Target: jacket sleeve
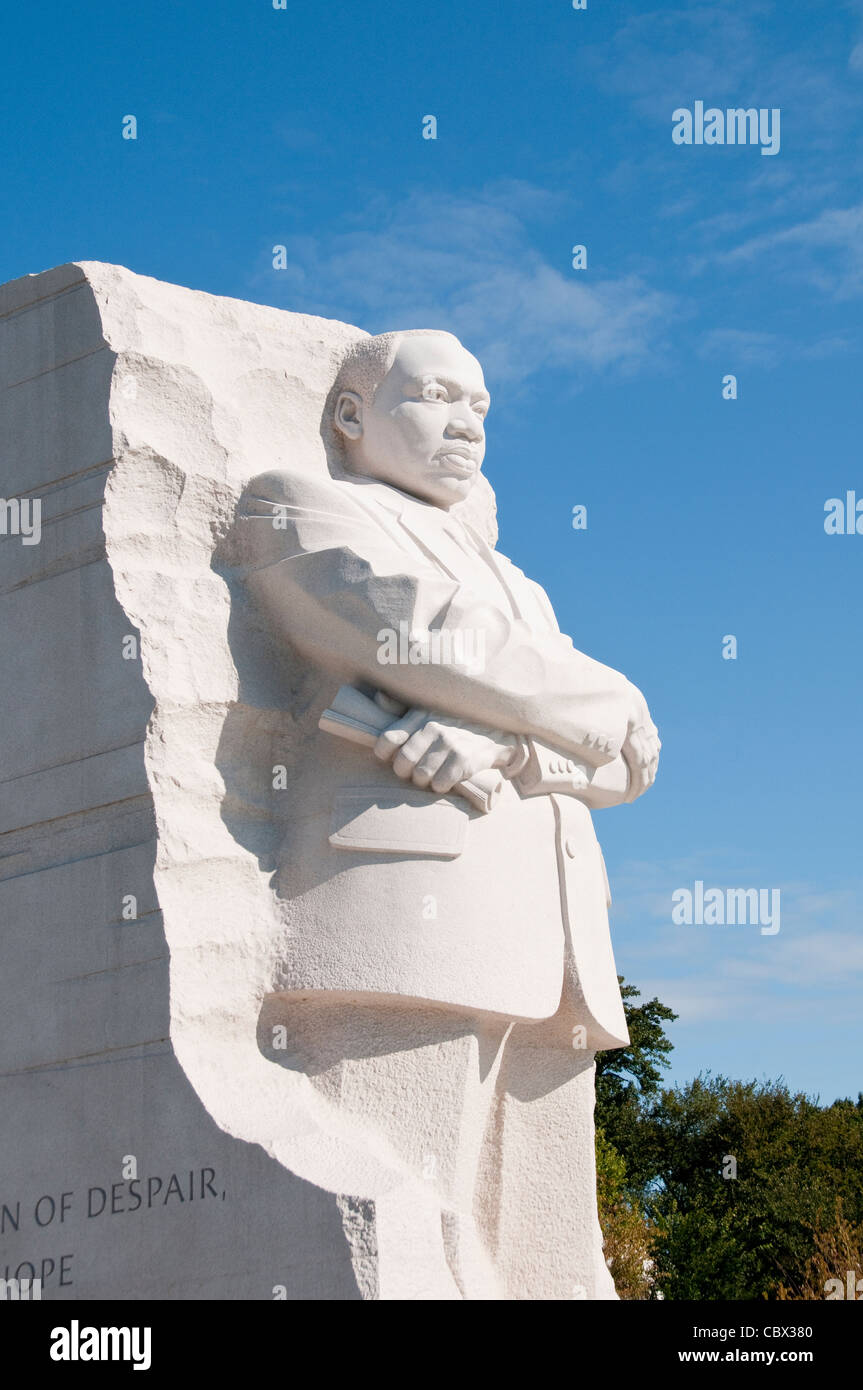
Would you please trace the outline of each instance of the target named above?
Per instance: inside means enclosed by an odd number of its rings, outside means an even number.
[[[536,736],[596,767],[616,759],[625,736],[631,687],[624,676],[577,651],[568,637],[554,632],[538,634],[504,605],[476,592],[443,572],[429,559],[399,543],[399,537],[350,496],[353,485],[274,472],[250,484],[242,500],[237,525],[242,573],[247,589],[273,632],[309,661],[331,671],[341,681],[366,682],[405,702],[517,734]],[[410,632],[483,632],[485,661],[471,665],[386,663],[381,660],[384,634],[399,632],[400,623]]]

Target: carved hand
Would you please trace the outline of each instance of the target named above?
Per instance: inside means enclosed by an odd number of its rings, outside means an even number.
[[[651,786],[655,780],[661,745],[657,729],[651,718],[644,696],[636,687],[631,685],[632,699],[626,735],[621,752],[630,769],[630,785],[627,801],[633,801]]]
[[[436,713],[424,708],[412,708],[383,732],[375,745],[375,756],[390,764],[397,776],[440,794],[445,794],[457,784],[486,769],[505,768],[517,750],[518,742],[515,735],[501,732]]]

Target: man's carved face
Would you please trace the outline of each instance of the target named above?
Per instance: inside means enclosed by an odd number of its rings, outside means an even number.
[[[465,499],[476,481],[485,453],[484,419],[490,403],[479,362],[453,338],[428,334],[402,339],[392,366],[378,388],[372,405],[367,405],[356,392],[342,391],[336,404],[335,423],[345,437],[351,469],[387,483],[438,507],[447,508]]]

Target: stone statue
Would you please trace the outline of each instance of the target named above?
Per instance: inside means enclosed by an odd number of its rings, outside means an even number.
[[[629,1042],[607,924],[608,882],[590,810],[634,800],[654,781],[660,744],[643,696],[623,675],[580,653],[560,631],[546,593],[496,550],[490,491],[481,474],[489,397],[479,362],[448,332],[418,330],[360,339],[345,349],[324,412],[323,432],[330,444],[329,475],[303,468],[272,470],[249,483],[241,500],[237,526],[243,583],[281,657],[293,663],[292,713],[300,731],[281,797],[275,891],[280,925],[263,1013],[262,1048],[272,1061],[301,1074],[370,1152],[388,1153],[407,1175],[403,1210],[390,1235],[409,1264],[413,1251],[437,1240],[458,1297],[521,1299],[614,1298],[596,1213],[593,1114],[593,1053]]]
[[[2,496],[41,503],[41,541],[9,534],[0,548],[0,650],[15,654],[0,685],[5,766],[0,786],[3,1058],[0,1087],[0,1279],[42,1280],[47,1299],[430,1300],[614,1297],[597,1224],[593,1144],[593,1051],[627,1041],[606,919],[606,880],[589,810],[633,799],[653,780],[658,741],[638,691],[560,636],[546,595],[496,550],[493,491],[481,472],[486,394],[479,364],[447,333],[369,336],[355,326],[203,293],[97,262],[77,262],[0,286],[0,385],[4,399]]]

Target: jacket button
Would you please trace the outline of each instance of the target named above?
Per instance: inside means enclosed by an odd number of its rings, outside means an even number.
[[[571,858],[575,857],[577,850],[577,845],[574,837],[568,837],[565,842],[565,850],[567,855]]]

